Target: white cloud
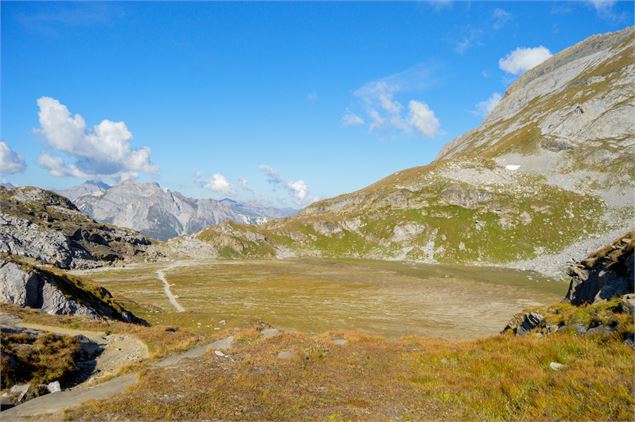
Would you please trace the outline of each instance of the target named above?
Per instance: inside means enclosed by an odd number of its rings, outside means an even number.
[[[26,166],[25,160],[21,155],[16,152],[4,141],[0,139],[0,174],[13,174],[21,172],[25,170]]]
[[[496,106],[500,101],[502,97],[498,92],[494,92],[492,95],[485,100],[481,101],[476,104],[474,109],[473,114],[478,115],[484,117],[488,115]]]
[[[293,180],[288,180],[282,177],[277,170],[270,166],[264,164],[259,166],[260,170],[264,172],[267,176],[267,180],[271,185],[283,187],[295,200],[298,203],[306,202],[309,197],[309,188],[303,180],[291,181]]]
[[[497,8],[492,12],[493,22],[492,26],[495,30],[499,30],[503,27],[510,21],[512,20],[512,14],[509,12],[501,8]]]
[[[440,124],[433,111],[429,108],[427,104],[412,99],[409,103],[410,114],[409,115],[409,122],[425,137],[430,138],[435,136],[439,133]]]
[[[425,64],[419,64],[403,71],[365,84],[354,92],[355,96],[361,100],[361,105],[365,112],[367,120],[347,109],[342,119],[343,123],[349,125],[355,124],[359,125],[367,123],[370,133],[381,128],[382,134],[396,129],[408,134],[416,131],[426,137],[436,136],[439,132],[439,122],[434,113],[427,104],[413,99],[409,100],[407,108],[397,98],[409,93],[419,93],[434,83],[430,66]]]
[[[341,119],[343,125],[348,126],[354,126],[363,125],[365,122],[363,118],[347,109],[343,115]]]
[[[78,114],[71,115],[67,107],[55,99],[48,97],[42,97],[37,100],[39,108],[40,133],[44,136],[46,143],[55,150],[66,154],[72,162],[66,162],[61,156],[54,156],[48,153],[43,153],[38,161],[40,165],[48,169],[51,175],[57,176],[65,175],[83,178],[89,177],[98,179],[106,177],[120,180],[138,176],[141,173],[152,173],[158,169],[150,161],[151,150],[147,147],[137,148],[131,148],[130,143],[132,135],[124,122],[115,122],[108,120],[104,120],[92,128],[88,128],[82,116]]]
[[[305,200],[308,194],[308,188],[306,184],[303,180],[299,180],[295,181],[289,181],[288,184],[289,189],[293,192],[294,197],[299,201]]]
[[[211,178],[204,182],[203,187],[204,187],[214,192],[226,195],[235,195],[235,190],[226,178],[225,176],[219,173],[214,173]]]
[[[520,74],[540,64],[552,56],[551,52],[544,45],[532,48],[518,48],[499,60],[499,67],[504,71],[516,75]]]

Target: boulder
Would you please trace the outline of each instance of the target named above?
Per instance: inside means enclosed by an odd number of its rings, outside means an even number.
[[[52,394],[53,393],[61,392],[61,387],[59,381],[55,381],[48,384],[47,384],[46,388],[48,391],[48,392]]]
[[[544,316],[535,312],[531,312],[533,313],[526,314],[521,324],[516,329],[516,334],[522,336],[528,334],[532,330],[537,327],[541,325],[544,319]]]

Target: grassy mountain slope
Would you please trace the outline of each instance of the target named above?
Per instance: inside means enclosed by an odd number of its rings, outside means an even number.
[[[212,245],[221,257],[283,257],[297,255],[342,256],[446,262],[509,264],[564,252],[582,257],[588,250],[573,250],[581,239],[597,238],[596,247],[630,226],[634,215],[632,186],[635,179],[635,123],[631,120],[635,106],[635,68],[632,57],[633,27],[619,32],[594,36],[560,53],[528,72],[509,88],[501,102],[479,127],[450,142],[432,164],[398,172],[362,190],[312,204],[296,216],[257,227],[227,224],[205,230],[197,236]],[[540,266],[557,266],[564,263],[561,256]]]

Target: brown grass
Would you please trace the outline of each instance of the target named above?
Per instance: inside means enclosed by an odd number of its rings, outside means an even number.
[[[200,359],[189,361],[176,368],[147,370],[134,390],[103,402],[94,402],[66,414],[66,419],[103,420],[121,419],[144,420],[381,420],[393,418],[412,420],[430,419],[453,420],[631,420],[633,408],[633,352],[620,339],[608,337],[576,337],[570,334],[558,334],[547,337],[527,337],[497,336],[477,341],[459,342],[406,338],[393,342],[380,338],[344,332],[311,337],[299,334],[286,334],[270,339],[260,338],[255,330],[246,330],[236,334],[240,344],[225,357],[218,357],[211,353]],[[333,335],[346,338],[349,343],[341,347],[332,342]],[[293,357],[287,360],[276,358],[282,350],[292,351]],[[557,372],[548,367],[552,361],[568,366]]]
[[[0,311],[8,312],[17,315],[25,322],[45,325],[49,325],[80,330],[97,331],[103,331],[107,333],[114,333],[132,335],[136,336],[146,344],[152,358],[158,358],[173,352],[186,350],[206,338],[201,336],[176,327],[170,327],[157,325],[148,327],[135,324],[130,324],[118,321],[100,321],[82,317],[59,315],[51,315],[35,310],[25,309],[10,305],[0,304]]]
[[[44,333],[34,336],[24,333],[11,333],[3,332],[0,336],[2,386],[3,390],[19,383],[31,383],[34,387],[40,384],[46,384],[53,381],[59,381],[63,383],[71,378],[76,372],[75,360],[80,350],[79,341],[73,337]]]

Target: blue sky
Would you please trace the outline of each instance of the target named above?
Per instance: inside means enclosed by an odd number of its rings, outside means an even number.
[[[455,2],[447,1],[388,3],[207,3],[49,3],[1,2],[2,44],[0,177],[7,182],[61,188],[94,178],[113,182],[130,177],[157,181],[164,187],[197,197],[228,197],[299,207],[313,200],[357,190],[393,172],[432,161],[444,143],[478,125],[489,107],[524,70],[586,37],[632,25],[633,3],[595,0],[586,2]]]

